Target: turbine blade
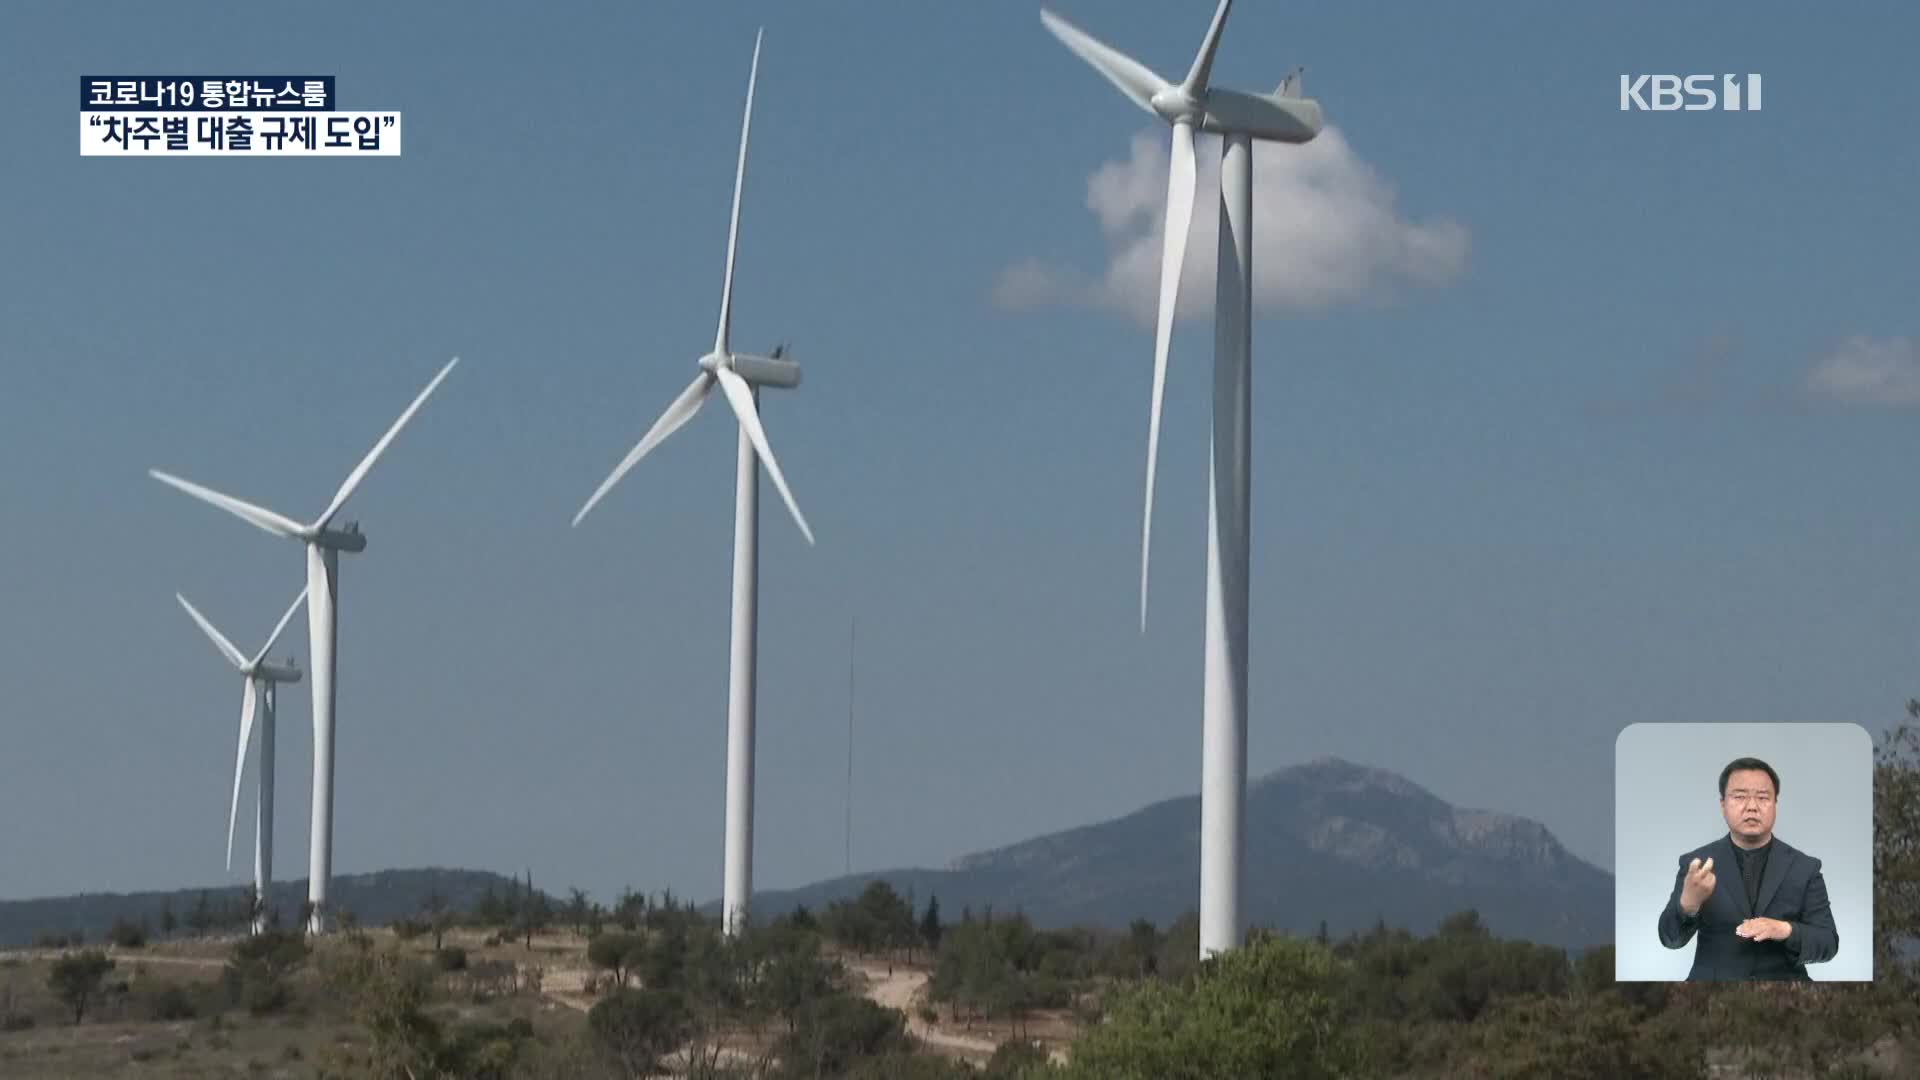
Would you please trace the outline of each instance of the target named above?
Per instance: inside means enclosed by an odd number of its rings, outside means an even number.
[[[725,367],[717,368],[717,375],[724,393],[738,420],[747,433],[760,459],[809,545],[815,544],[814,537],[789,488],[768,443],[757,413],[750,388],[738,374]]]
[[[1196,165],[1192,126],[1188,121],[1173,124],[1170,169],[1157,322],[1150,412],[1141,557],[1140,614],[1142,633],[1146,625],[1151,532],[1160,425],[1169,346],[1192,213],[1196,180]]]
[[[231,861],[238,801],[245,760],[255,716],[256,700],[256,683],[250,675],[245,681],[245,686],[230,810],[229,828],[227,842],[227,869],[231,871]]]
[[[572,524],[576,527],[586,515],[624,475],[648,453],[690,420],[697,412],[712,388],[714,377],[703,369],[691,383],[669,406],[642,438],[601,484],[574,518]]]
[[[326,509],[314,523],[313,529],[325,528],[401,430],[460,360],[455,356],[433,378],[348,476]]]
[[[277,513],[191,482],[163,471],[150,469],[150,476],[187,494],[225,510],[258,528],[278,536],[299,537],[305,532],[305,526]]]
[[[1150,101],[1154,94],[1168,87],[1169,83],[1142,64],[1080,30],[1062,18],[1043,8],[1039,16],[1046,28],[1073,52],[1090,65],[1140,107],[1150,113],[1154,112]]]
[[[183,595],[176,593],[176,598],[202,630],[213,642],[218,650],[238,669],[245,670],[248,663],[246,657],[199,612]]]
[[[714,351],[724,355],[729,351],[731,298],[742,193],[759,53],[761,44],[761,32],[757,31],[742,126],[731,212],[725,277]]]
[[[1189,96],[1196,98],[1205,93],[1222,32],[1232,0],[1221,0],[1206,36],[1182,87]]]
[[[300,593],[283,615],[269,637],[266,643],[253,658],[253,663],[257,664],[268,655],[288,625],[293,616],[309,594],[304,586]]]

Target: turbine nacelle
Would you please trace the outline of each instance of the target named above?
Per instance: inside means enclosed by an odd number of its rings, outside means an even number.
[[[261,663],[252,666],[251,670],[247,672],[249,676],[262,683],[284,684],[296,684],[302,680],[303,674],[298,667]]]
[[[801,368],[796,362],[775,356],[760,356],[736,353],[732,356],[731,367],[750,385],[788,389],[796,388],[801,383]]]
[[[1198,130],[1216,134],[1242,134],[1260,140],[1299,144],[1310,141],[1323,130],[1324,120],[1320,105],[1316,99],[1284,96],[1280,94],[1261,95],[1223,89],[1208,92]]]
[[[356,521],[344,529],[322,528],[309,530],[302,538],[309,543],[322,548],[338,551],[353,553],[364,551],[367,545],[366,537],[360,532]]]

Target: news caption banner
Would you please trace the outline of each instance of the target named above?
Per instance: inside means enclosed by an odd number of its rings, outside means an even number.
[[[401,156],[401,113],[389,110],[343,111],[336,109],[334,76],[85,76],[81,77],[80,150],[82,156]]]

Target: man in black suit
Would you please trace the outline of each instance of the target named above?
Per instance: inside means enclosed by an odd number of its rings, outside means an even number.
[[[1811,981],[1805,965],[1831,960],[1837,952],[1838,938],[1819,859],[1793,848],[1772,835],[1780,786],[1776,770],[1756,758],[1744,757],[1733,761],[1719,774],[1720,804],[1730,833],[1680,857],[1674,890],[1657,924],[1661,943],[1671,949],[1683,948],[1698,932],[1699,939],[1688,981],[1753,980]],[[1716,889],[1716,859],[1721,870],[1736,874],[1727,889]]]

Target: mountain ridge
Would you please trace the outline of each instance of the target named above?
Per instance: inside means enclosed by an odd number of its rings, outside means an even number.
[[[1454,806],[1403,775],[1328,755],[1276,770],[1248,784],[1242,909],[1251,923],[1306,934],[1324,919],[1333,933],[1362,929],[1380,920],[1419,932],[1431,931],[1447,915],[1471,906],[1496,933],[1577,948],[1612,940],[1612,875],[1568,851],[1545,825],[1517,814]],[[1199,796],[1167,798],[1117,817],[958,857],[941,869],[905,867],[827,879],[798,888],[755,893],[754,910],[764,916],[850,897],[872,879],[886,880],[903,894],[940,895],[944,912],[991,904],[1001,911],[1019,909],[1041,926],[1104,925],[1118,928],[1142,916],[1164,925],[1198,905]]]

